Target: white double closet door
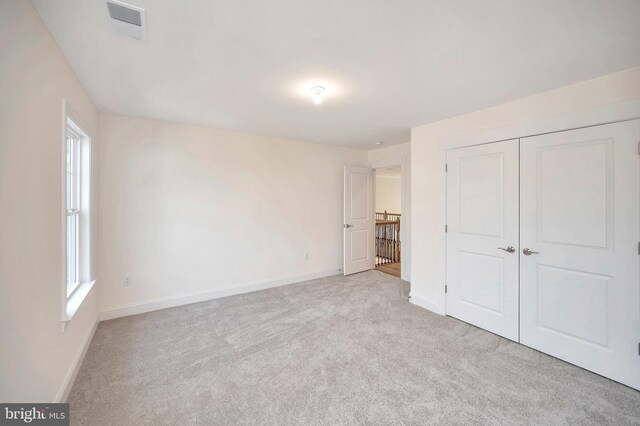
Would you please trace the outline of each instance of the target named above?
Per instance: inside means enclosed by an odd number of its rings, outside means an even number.
[[[640,390],[640,255],[640,159],[638,152],[640,121],[635,120],[451,150],[447,152],[447,231],[446,308],[449,315],[636,388]]]

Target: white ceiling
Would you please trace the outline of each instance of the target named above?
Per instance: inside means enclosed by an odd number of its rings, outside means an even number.
[[[216,0],[131,0],[127,3],[147,9],[148,43],[139,42],[110,33],[104,0],[32,0],[97,107],[103,112],[193,124],[302,140],[372,149],[374,141],[383,140],[386,145],[410,141],[410,128],[554,88],[640,65],[640,0],[439,0]],[[328,86],[324,104],[315,106],[306,90],[318,83]]]

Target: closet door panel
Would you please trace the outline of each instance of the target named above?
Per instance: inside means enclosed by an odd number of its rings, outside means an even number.
[[[640,357],[637,352],[640,339],[640,265],[638,251],[640,236],[640,182],[638,148],[640,125],[638,120],[526,138],[521,140],[520,292],[520,333],[521,343],[634,387],[640,389]]]
[[[446,300],[447,314],[513,340],[518,341],[518,139],[452,150],[447,152],[447,288]]]

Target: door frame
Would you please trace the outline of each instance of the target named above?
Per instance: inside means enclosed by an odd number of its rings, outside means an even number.
[[[370,163],[370,167],[374,170],[374,178],[376,169],[392,167],[400,167],[401,194],[401,213],[402,217],[400,230],[401,252],[401,279],[405,281],[410,281],[410,243],[410,231],[411,227],[410,204],[409,200],[410,196],[407,183],[408,173],[406,156],[399,156],[386,159],[377,160]],[[375,216],[376,179],[374,179],[374,201],[373,212]]]
[[[640,119],[640,99],[576,112],[560,116],[549,117],[515,124],[503,127],[481,130],[476,133],[467,133],[439,141],[439,162],[441,166],[441,178],[439,184],[439,196],[436,202],[441,206],[439,218],[441,229],[438,239],[439,252],[438,259],[438,283],[434,285],[439,289],[437,297],[432,299],[428,299],[424,297],[412,298],[412,302],[433,312],[447,316],[445,287],[447,282],[446,271],[447,264],[446,251],[446,236],[445,227],[447,223],[447,190],[446,155],[449,150],[504,141],[512,139],[522,139],[528,137],[615,123]]]

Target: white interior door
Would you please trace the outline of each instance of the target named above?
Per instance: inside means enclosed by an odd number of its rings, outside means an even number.
[[[446,310],[447,314],[513,340],[518,341],[518,239],[519,143],[518,139],[452,150],[447,152],[447,197]]]
[[[527,138],[521,140],[521,299],[521,343],[631,386],[640,389],[640,360],[638,345],[640,341],[640,286],[638,244],[640,240],[639,159],[640,122],[636,120]]]
[[[373,179],[373,169],[347,166],[344,170],[344,234],[343,238],[344,244],[344,265],[343,270],[345,275],[356,273],[374,268],[375,263],[374,240],[374,233],[375,221],[373,200],[374,196]]]

